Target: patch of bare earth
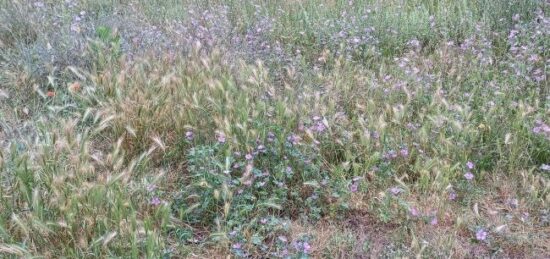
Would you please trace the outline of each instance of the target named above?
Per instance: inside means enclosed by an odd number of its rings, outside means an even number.
[[[392,244],[392,240],[390,238],[398,229],[400,225],[382,222],[373,215],[365,211],[355,210],[350,212],[345,222],[343,222],[343,227],[351,230],[356,234],[357,240],[357,244],[364,244],[365,242],[369,242],[369,251],[363,251],[363,246],[356,246],[352,253],[355,258],[379,258],[387,247]]]

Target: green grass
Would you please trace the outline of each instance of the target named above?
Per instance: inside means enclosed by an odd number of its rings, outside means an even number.
[[[548,255],[547,232],[549,225],[550,103],[547,78],[548,48],[548,4],[543,1],[371,1],[141,1],[102,1],[80,1],[76,3],[0,1],[0,257],[90,258],[103,257],[143,258],[222,257],[342,258],[367,256],[398,257],[543,257]]]

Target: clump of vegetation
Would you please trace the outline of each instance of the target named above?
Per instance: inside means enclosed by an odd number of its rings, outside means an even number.
[[[0,1],[0,223],[0,256],[10,257],[220,257],[229,254],[237,258],[382,257],[539,257],[548,255],[550,144],[550,93],[547,79],[549,22],[547,1],[373,1],[293,2],[155,1],[133,1],[129,5],[108,1]]]

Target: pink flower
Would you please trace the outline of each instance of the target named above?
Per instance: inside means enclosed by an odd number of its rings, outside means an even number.
[[[486,239],[488,235],[488,233],[483,229],[479,229],[476,233],[476,238],[478,241],[482,241],[486,240]]]
[[[409,210],[410,214],[414,217],[418,217],[420,214],[416,207],[413,207],[409,208]]]
[[[151,205],[156,206],[160,205],[161,201],[158,197],[153,197],[150,202]]]
[[[242,244],[240,243],[234,243],[232,247],[237,250],[241,249],[242,248]]]
[[[473,179],[474,177],[474,175],[470,172],[466,172],[468,173],[464,174],[464,177],[469,181]]]
[[[303,253],[308,254],[311,252],[311,247],[308,242],[304,242],[303,245]]]
[[[471,170],[474,169],[475,166],[473,162],[469,161],[466,163],[466,167]]]
[[[253,155],[249,153],[245,155],[245,159],[248,160],[252,160],[253,159]]]
[[[430,224],[430,225],[434,226],[438,224],[438,220],[436,216],[435,216],[431,219]]]

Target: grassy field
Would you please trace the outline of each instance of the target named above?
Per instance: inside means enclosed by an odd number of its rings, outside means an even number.
[[[267,1],[177,0],[0,0],[0,258],[453,258],[550,258],[550,86],[548,82],[550,59],[550,2],[542,0],[327,0],[271,0]]]

